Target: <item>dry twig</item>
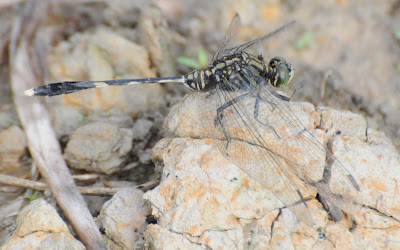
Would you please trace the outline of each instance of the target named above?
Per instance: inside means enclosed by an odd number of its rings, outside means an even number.
[[[46,34],[40,28],[41,23],[46,16],[47,7],[45,1],[29,1],[25,6],[24,10],[14,24],[12,28],[12,36],[10,42],[10,80],[14,94],[14,99],[20,120],[24,128],[26,135],[30,152],[36,163],[41,174],[47,182],[59,205],[74,228],[79,238],[81,239],[88,249],[106,249],[100,233],[85,203],[74,182],[64,161],[59,144],[51,125],[50,118],[46,109],[40,102],[39,98],[30,98],[22,96],[23,91],[34,86],[30,84],[41,81],[35,76],[33,68],[38,51],[32,48],[32,41],[42,41],[46,38]]]
[[[36,190],[40,191],[44,191],[50,188],[48,186],[46,183],[35,181],[28,180],[7,175],[0,174],[0,184],[22,187]],[[113,195],[118,192],[126,188],[118,188],[96,187],[78,187],[79,193],[86,195]],[[137,186],[135,187],[144,191],[145,191],[155,186],[159,183],[159,179],[155,179],[143,184]]]

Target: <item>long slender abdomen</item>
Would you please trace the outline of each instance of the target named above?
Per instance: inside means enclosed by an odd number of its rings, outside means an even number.
[[[157,83],[168,83],[173,82],[180,83],[184,83],[184,77],[172,77],[168,78],[152,78],[130,79],[120,79],[101,81],[67,81],[63,82],[51,83],[35,88],[25,91],[25,95],[32,96],[53,96],[57,95],[68,94],[87,89],[105,87],[109,86],[132,85],[140,84]]]

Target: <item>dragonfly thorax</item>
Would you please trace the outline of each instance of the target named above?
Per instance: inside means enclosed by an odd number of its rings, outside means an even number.
[[[212,62],[206,69],[197,70],[193,71],[186,75],[186,81],[185,85],[194,91],[207,91],[215,87],[219,82],[224,81],[229,81],[229,80],[233,74],[236,74],[249,65],[254,58],[260,63],[257,63],[257,71],[261,72],[265,70],[265,66],[261,61],[246,53],[243,52],[226,56]]]
[[[226,56],[214,61],[205,69],[196,70],[189,73],[185,76],[185,85],[189,88],[194,91],[207,91],[213,88],[220,82],[229,79],[230,75],[241,70],[246,64],[246,63],[243,59],[241,54],[235,54]]]
[[[256,57],[245,52],[241,52],[223,57],[211,63],[210,66],[205,69],[195,70],[184,76],[185,79],[184,84],[193,91],[199,91],[206,92],[218,85],[219,83],[224,82],[224,89],[234,91],[248,89],[253,87],[249,82],[245,80],[249,75],[264,78],[268,82],[275,87],[279,87],[287,85],[292,79],[294,75],[294,72],[290,64],[286,63],[284,59],[280,57],[275,57],[268,62],[269,63],[264,62],[263,57],[260,55]]]

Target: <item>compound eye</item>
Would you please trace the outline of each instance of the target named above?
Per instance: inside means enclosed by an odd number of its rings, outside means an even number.
[[[275,58],[271,59],[269,64],[272,69],[273,67],[275,76],[273,83],[272,81],[273,86],[278,87],[286,86],[286,85],[290,83],[294,76],[294,70],[293,70],[291,65],[287,63],[286,62],[283,58],[279,57],[273,57]]]

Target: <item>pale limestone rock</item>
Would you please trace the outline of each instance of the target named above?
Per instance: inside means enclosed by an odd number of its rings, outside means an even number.
[[[99,26],[90,30],[72,35],[68,40],[61,42],[57,45],[49,56],[48,62],[51,82],[56,82],[63,81],[67,79],[84,80],[103,80],[121,78],[155,77],[156,73],[152,68],[149,56],[149,52],[142,46],[128,39],[124,35],[124,29],[115,30],[104,26]],[[150,85],[133,87],[131,86],[98,88],[80,92],[72,95],[64,95],[57,97],[53,97],[52,101],[78,107],[87,111],[106,111],[112,108],[117,108],[134,116],[141,112],[152,110],[165,104],[163,97],[165,93],[161,86],[157,84]]]
[[[67,226],[57,213],[55,209],[50,205],[46,203],[43,199],[38,199],[33,201],[21,211],[17,218],[16,224],[16,228],[10,238],[2,245],[0,249],[4,250],[13,249],[54,249],[55,246],[58,249],[85,249],[84,245],[73,237],[68,230]]]
[[[292,155],[285,155],[292,162],[301,166],[293,171],[297,177],[293,179],[305,198],[310,199],[307,204],[315,225],[311,227],[306,226],[263,185],[247,174],[221,154],[220,147],[217,140],[209,138],[216,135],[221,136],[212,131],[214,111],[208,109],[201,94],[194,94],[183,99],[181,103],[173,108],[164,126],[168,135],[175,138],[167,138],[160,141],[153,150],[153,160],[164,166],[161,183],[153,190],[147,192],[144,197],[151,203],[154,215],[158,218],[158,224],[150,226],[145,233],[145,240],[157,250],[171,245],[197,249],[233,247],[237,249],[248,249],[250,245],[256,249],[263,249],[267,247],[286,248],[312,248],[316,249],[337,247],[357,250],[360,246],[367,247],[374,241],[380,246],[400,247],[398,239],[400,235],[398,219],[400,203],[396,180],[400,178],[400,169],[399,157],[391,142],[378,132],[368,129],[364,118],[349,112],[342,112],[326,108],[314,109],[312,105],[303,103],[289,103],[290,107],[305,126],[328,150],[332,150],[335,156],[351,174],[360,187],[360,192],[347,193],[351,184],[343,173],[333,167],[328,185],[315,184],[316,188],[312,184],[324,178],[321,174],[307,172],[324,172],[324,164],[317,163],[313,168],[307,168],[307,163],[292,158],[300,157],[307,149],[300,149]],[[316,193],[320,191],[347,213],[342,221],[334,222],[316,198]],[[267,130],[263,136],[272,140],[266,140],[269,148],[275,152],[288,153],[286,144],[276,140]],[[286,128],[278,123],[271,123],[278,134]],[[352,204],[352,198],[361,204]],[[330,193],[342,195],[336,196],[329,197]],[[278,141],[281,145],[273,145],[274,141]]]
[[[115,194],[112,199],[111,199],[104,204],[99,216],[99,218],[107,236],[119,246],[125,249],[139,249],[143,244],[143,233],[146,227],[146,216],[150,214],[150,209],[149,207],[142,198],[143,192],[135,188],[128,188]]]

